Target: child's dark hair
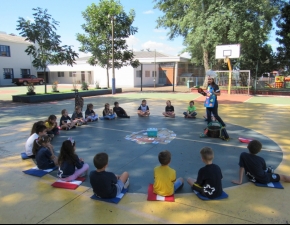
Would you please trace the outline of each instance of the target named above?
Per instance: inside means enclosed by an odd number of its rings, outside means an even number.
[[[203,159],[207,161],[209,161],[213,160],[214,156],[214,152],[213,152],[212,148],[208,147],[205,147],[201,149],[200,153]]]
[[[194,101],[193,100],[188,103],[190,104],[191,102],[194,106]]]
[[[38,139],[34,140],[32,151],[35,156],[39,150],[43,145],[45,143],[47,143],[51,141],[51,138],[48,136],[44,136],[40,137]]]
[[[63,114],[68,110],[64,109],[61,111],[61,115],[65,115]]]
[[[105,103],[104,107],[111,105],[109,103]]]
[[[76,107],[75,105],[75,110],[81,109],[81,108],[78,104]]]
[[[46,123],[47,121],[50,125],[52,123],[49,121],[53,120],[56,120],[58,118],[54,115],[50,115],[47,120]]]
[[[117,104],[120,104],[118,102],[114,102],[115,107]]]
[[[94,162],[94,165],[97,169],[101,169],[105,167],[108,163],[108,154],[106,153],[99,153],[95,155],[93,162]]]
[[[48,128],[44,125],[39,125],[37,126],[36,127],[35,133],[38,134],[41,132],[42,132],[46,129]]]
[[[90,104],[87,104],[87,109],[93,108],[93,104],[92,103],[88,103]]]
[[[75,152],[75,148],[74,148],[76,144],[74,140],[73,143],[71,140],[67,140],[63,142],[61,147],[60,152],[58,159],[58,164],[60,165],[63,163],[61,162],[67,161],[71,164],[74,164],[75,162],[76,157]]]
[[[250,152],[250,153],[255,154],[259,153],[261,151],[262,147],[261,141],[260,143],[258,140],[252,140],[248,145],[247,147]]]
[[[171,153],[167,150],[163,150],[165,151],[160,152],[158,156],[159,161],[161,165],[168,165],[170,163],[171,159]]]
[[[142,103],[147,101],[144,99],[143,98]]]
[[[44,125],[44,121],[37,121],[39,122],[35,122],[32,127],[30,134],[30,136],[35,133],[36,133],[36,127],[40,125]]]

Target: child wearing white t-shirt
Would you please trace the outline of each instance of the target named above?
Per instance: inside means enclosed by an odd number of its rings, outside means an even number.
[[[30,136],[26,142],[25,147],[25,152],[27,156],[33,158],[34,156],[32,150],[35,139],[39,139],[37,138],[41,136],[46,136],[47,134],[47,129],[45,125],[40,125],[36,127],[36,132]]]
[[[142,104],[140,105],[138,109],[137,114],[142,117],[148,117],[150,114],[149,108],[147,104],[146,100],[142,100]]]

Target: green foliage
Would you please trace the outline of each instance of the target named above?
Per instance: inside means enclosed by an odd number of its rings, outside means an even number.
[[[206,72],[209,68],[210,61],[217,65],[217,60],[215,60],[215,49],[216,45],[233,44],[241,43],[241,55],[240,59],[234,61],[234,67],[239,67],[239,69],[249,69],[249,59],[254,66],[262,55],[261,49],[268,38],[268,35],[272,27],[272,22],[275,16],[278,14],[281,1],[277,0],[239,0],[241,1],[231,0],[224,1],[218,0],[155,0],[156,4],[155,6],[165,14],[157,19],[158,27],[169,28],[168,36],[171,40],[178,36],[183,36],[185,48],[183,51],[189,52],[192,57],[192,62],[199,65],[203,64]],[[220,68],[223,63],[219,63]]]
[[[29,93],[34,92],[35,88],[34,84],[32,83],[28,83],[27,85],[27,89]]]
[[[284,4],[281,10],[281,14],[279,19],[277,23],[277,26],[279,29],[276,33],[279,37],[276,39],[280,45],[277,49],[278,51],[278,56],[280,63],[281,61],[281,66],[287,66],[289,71],[290,53],[290,2]]]
[[[82,87],[81,85],[82,90],[88,90],[89,85],[85,82],[82,82]]]
[[[56,21],[47,13],[47,9],[43,10],[40,8],[33,8],[34,14],[33,12],[34,21],[26,20],[22,17],[19,18],[17,28],[20,32],[20,35],[26,38],[26,40],[32,43],[32,45],[29,45],[25,51],[28,55],[32,55],[34,59],[33,59],[32,63],[35,68],[42,69],[45,73],[48,64],[66,64],[71,67],[75,62],[75,58],[77,58],[78,54],[74,52],[70,46],[65,45],[61,46],[60,36],[56,34],[56,27],[60,23]],[[46,91],[46,82],[45,83],[45,93]]]
[[[122,6],[119,1],[109,0],[101,0],[98,5],[92,3],[82,14],[86,24],[81,25],[85,33],[86,34],[77,34],[77,40],[81,43],[80,52],[91,53],[92,55],[88,61],[90,65],[98,65],[107,69],[107,87],[109,87],[109,75],[108,71],[112,66],[112,25],[114,30],[114,67],[118,69],[124,66],[130,65],[135,68],[139,66],[139,61],[134,59],[134,55],[132,50],[129,50],[125,39],[134,34],[138,31],[138,28],[132,26],[135,16],[134,10],[131,10],[128,15],[124,11]],[[114,15],[113,25],[111,19]]]

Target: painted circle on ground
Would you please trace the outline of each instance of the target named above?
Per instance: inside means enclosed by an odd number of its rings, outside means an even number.
[[[264,149],[258,155],[264,158],[268,165],[275,169],[281,163],[283,155],[281,148],[274,142],[265,136],[252,130],[239,126],[231,124],[227,124],[227,130],[231,139],[227,142],[219,138],[199,138],[206,125],[203,119],[187,120],[183,118],[176,118],[173,120],[152,116],[148,118],[131,117],[130,119],[118,119],[109,121],[103,120],[97,122],[93,122],[69,131],[61,131],[59,136],[55,137],[52,143],[54,145],[57,155],[63,141],[71,136],[76,142],[76,152],[90,167],[90,171],[95,170],[93,159],[96,154],[102,152],[106,152],[109,156],[109,162],[106,170],[114,173],[118,175],[125,171],[129,172],[130,178],[130,182],[129,193],[147,193],[148,185],[154,182],[154,177],[153,172],[155,167],[160,165],[158,158],[159,152],[166,150],[170,151],[172,156],[171,161],[169,166],[176,170],[177,177],[183,177],[185,181],[184,187],[177,193],[192,193],[191,188],[186,182],[187,177],[197,178],[198,172],[201,167],[205,166],[201,159],[200,150],[205,146],[210,147],[214,150],[215,156],[213,163],[218,165],[221,169],[223,176],[222,184],[224,188],[234,186],[230,181],[238,179],[239,171],[239,157],[242,152],[247,152],[247,144],[239,141],[239,137],[261,140]],[[136,131],[145,133],[144,131],[151,127],[160,129],[165,128],[177,135],[169,144],[137,144],[124,138],[128,135],[132,135]],[[90,187],[89,175],[86,180],[82,185]],[[57,171],[54,171],[50,174],[56,177]],[[244,182],[248,182],[245,177]]]
[[[127,135],[125,138],[126,140],[135,142],[138,144],[168,144],[173,140],[176,138],[176,134],[172,131],[167,129],[168,128],[147,128],[149,129],[138,131],[140,132],[134,132],[130,135]]]

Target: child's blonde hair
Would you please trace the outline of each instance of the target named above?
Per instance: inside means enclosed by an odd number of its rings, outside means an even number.
[[[203,147],[205,148],[202,148],[200,152],[202,159],[204,159],[206,161],[212,161],[214,157],[214,153],[212,149],[213,148],[207,147]]]

